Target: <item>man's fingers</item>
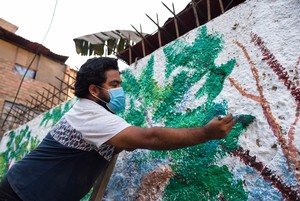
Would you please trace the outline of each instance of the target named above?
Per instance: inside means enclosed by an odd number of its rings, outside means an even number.
[[[229,123],[231,127],[232,128],[235,124],[236,123],[234,119],[233,117]]]
[[[233,118],[232,114],[230,114],[226,116],[218,116],[218,120],[223,121],[226,123],[226,124],[231,122],[232,120],[233,122]]]

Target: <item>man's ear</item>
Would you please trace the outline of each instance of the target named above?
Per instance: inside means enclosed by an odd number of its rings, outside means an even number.
[[[89,92],[91,95],[98,96],[99,91],[98,87],[93,84],[91,84],[88,89],[89,89]]]

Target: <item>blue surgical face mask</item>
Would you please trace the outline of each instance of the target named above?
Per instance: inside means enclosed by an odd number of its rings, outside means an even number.
[[[102,87],[98,86],[97,87],[105,90],[108,91],[108,92],[110,96],[110,100],[111,101],[107,102],[103,100],[98,97],[94,96],[95,97],[99,100],[100,100],[106,103],[106,105],[109,109],[110,110],[114,113],[116,113],[122,111],[125,107],[125,93],[122,87],[110,89],[108,90]]]

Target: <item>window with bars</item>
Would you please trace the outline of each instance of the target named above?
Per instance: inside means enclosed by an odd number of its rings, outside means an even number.
[[[23,76],[25,75],[25,78],[30,79],[35,79],[36,73],[36,71],[35,70],[31,70],[24,67],[20,65],[16,64],[14,67],[14,73],[19,75]],[[25,74],[26,73],[26,76]]]

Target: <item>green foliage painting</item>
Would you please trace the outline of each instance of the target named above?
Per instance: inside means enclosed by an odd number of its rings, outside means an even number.
[[[12,163],[17,161],[21,159],[36,147],[37,147],[41,140],[47,133],[52,126],[55,125],[64,114],[66,112],[70,109],[76,100],[75,98],[57,106],[36,118],[34,122],[39,122],[39,124],[33,126],[29,123],[26,124],[17,129],[13,130],[6,134],[3,138],[8,138],[5,144],[5,148],[4,152],[0,152],[0,180],[6,173],[6,172]]]
[[[0,162],[1,166],[0,173],[0,177],[2,178],[10,165],[14,160],[17,161],[24,157],[27,154],[36,147],[39,143],[39,141],[36,136],[32,137],[31,135],[31,131],[28,125],[26,125],[25,128],[21,129],[19,133],[16,133],[16,131],[10,131],[9,134],[9,139],[6,145],[7,148],[5,152],[1,153],[0,154]]]
[[[70,101],[66,101],[65,104],[61,104],[48,111],[44,114],[43,118],[40,124],[40,126],[47,126],[50,120],[51,122],[51,127],[55,125],[68,110],[72,107],[73,103]],[[76,99],[75,97],[74,99]]]
[[[188,127],[201,126],[205,124],[217,115],[223,115],[227,114],[227,104],[226,100],[217,103],[215,100],[222,90],[224,81],[234,68],[236,59],[232,59],[225,63],[218,66],[214,63],[222,49],[222,37],[216,33],[209,34],[205,26],[198,30],[197,38],[190,44],[182,40],[177,40],[164,48],[163,52],[166,58],[166,63],[164,75],[162,79],[166,81],[164,85],[160,84],[154,77],[154,62],[155,58],[153,54],[137,79],[132,70],[128,69],[123,73],[123,86],[126,92],[128,100],[128,109],[120,115],[133,125],[145,127],[150,127],[158,125],[163,125],[169,127]],[[238,137],[255,118],[250,115],[245,115],[241,114],[243,121],[237,123],[232,131],[226,139],[213,141],[208,142],[197,146],[171,151],[156,151],[144,152],[141,154],[132,154],[134,159],[134,163],[141,167],[149,165],[149,160],[165,161],[171,168],[174,174],[165,188],[162,200],[219,200],[223,198],[226,200],[247,200],[247,192],[243,189],[242,180],[235,180],[226,166],[218,166],[214,163],[238,147]],[[201,99],[206,101],[199,105],[193,105],[193,100],[198,100]],[[199,81],[203,81],[202,85],[192,92],[192,87],[196,85]]]

